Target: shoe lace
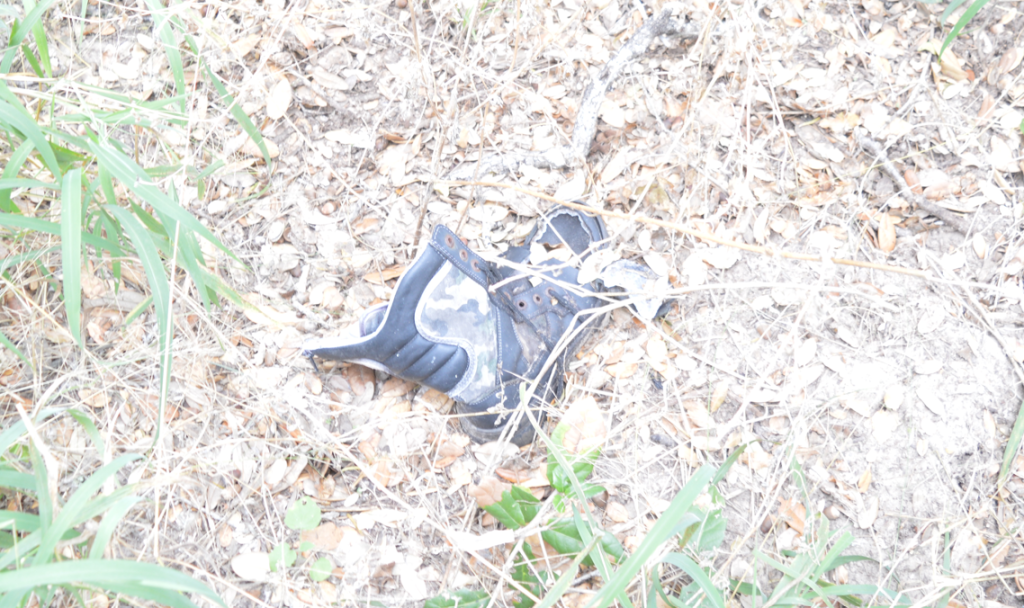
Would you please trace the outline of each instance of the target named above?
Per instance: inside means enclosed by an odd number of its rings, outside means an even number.
[[[526,325],[540,338],[550,352],[554,350],[556,345],[545,332],[541,332],[533,322],[516,306],[507,290],[501,288],[500,283],[506,281],[506,277],[502,276],[496,263],[490,262],[484,262],[483,269],[488,284],[487,291],[492,302],[510,316],[514,322]],[[554,290],[548,290],[547,294],[568,311],[570,315],[577,315],[580,311],[572,299]]]
[[[487,292],[492,302],[504,311],[517,323],[527,323],[532,329],[536,330],[531,321],[514,304],[508,293],[504,290],[494,287],[505,279],[500,273],[496,264],[492,262],[485,261],[483,265],[484,274],[487,281]]]

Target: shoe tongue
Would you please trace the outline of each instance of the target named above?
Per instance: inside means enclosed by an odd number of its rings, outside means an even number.
[[[383,322],[388,310],[388,303],[381,303],[369,309],[365,312],[360,320],[359,325],[360,337],[364,337],[377,331]]]
[[[557,246],[563,244],[567,245],[575,254],[580,255],[585,252],[592,242],[592,237],[577,217],[564,213],[557,213],[552,217],[548,218],[544,231],[533,241],[551,246]]]

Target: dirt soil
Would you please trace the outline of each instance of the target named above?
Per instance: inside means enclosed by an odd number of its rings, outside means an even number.
[[[671,285],[669,314],[647,323],[619,307],[584,346],[569,371],[570,389],[548,415],[552,426],[575,401],[593,399],[608,419],[607,440],[593,480],[608,488],[593,507],[628,550],[635,546],[698,465],[722,463],[741,443],[750,445],[720,487],[729,525],[725,544],[700,558],[723,588],[730,576],[772,585],[782,575],[755,560],[754,549],[777,556],[805,545],[795,529],[827,524],[856,538],[847,553],[869,557],[838,572],[849,583],[885,585],[930,606],[948,589],[959,606],[1024,605],[1024,459],[1018,457],[1004,486],[996,485],[1005,446],[1021,405],[1024,352],[1021,125],[1024,18],[1012,2],[985,6],[939,62],[941,6],[907,2],[740,2],[684,4],[681,10],[702,29],[697,41],[659,40],[621,76],[601,108],[597,137],[586,158],[560,170],[524,167],[513,176],[477,176],[631,216],[607,218],[614,257],[645,263]],[[391,299],[397,279],[438,224],[452,227],[476,250],[493,256],[521,240],[551,203],[510,189],[447,185],[449,171],[482,158],[567,144],[587,82],[659,5],[622,2],[364,2],[242,2],[186,4],[204,53],[276,155],[272,173],[204,83],[192,91],[190,132],[165,144],[199,163],[226,160],[204,197],[183,186],[183,201],[248,267],[218,256],[216,270],[254,306],[205,314],[192,296],[181,291],[170,411],[158,450],[131,478],[146,483],[146,499],[120,529],[115,557],[169,562],[207,582],[232,606],[416,605],[445,590],[493,589],[496,605],[509,605],[507,547],[467,548],[452,539],[499,529],[466,491],[493,476],[529,475],[541,495],[545,449],[473,445],[462,433],[446,396],[356,365],[312,365],[298,354],[306,338],[344,333],[370,305]],[[146,346],[143,332],[123,329],[112,345],[63,368],[73,387],[101,386],[109,398],[72,390],[66,398],[93,411],[116,451],[148,448],[154,432],[157,376],[148,364],[108,365]],[[163,91],[171,78],[148,21],[136,9],[102,3],[88,8],[97,25],[76,49],[61,45],[53,54],[83,82],[134,91]],[[313,583],[302,563],[284,572],[266,572],[266,554],[281,542],[298,546],[299,533],[284,525],[285,511],[303,495],[316,498],[325,515],[316,546],[335,568],[327,581]],[[80,428],[46,428],[70,471],[92,469],[105,457],[88,451]],[[585,576],[564,598],[565,605],[587,602],[600,581]],[[766,249],[767,254],[718,244],[724,240]]]

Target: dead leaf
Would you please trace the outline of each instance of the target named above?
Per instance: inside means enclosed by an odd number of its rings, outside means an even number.
[[[379,271],[375,271],[368,273],[363,276],[363,280],[376,285],[384,285],[385,282],[400,277],[405,271],[407,267],[405,265],[397,264]]]
[[[730,387],[730,383],[728,380],[724,380],[717,383],[714,387],[710,402],[710,411],[713,413],[717,411],[726,400]]]
[[[883,398],[883,403],[886,408],[893,411],[897,410],[903,403],[905,395],[905,391],[904,386],[896,384],[888,387],[885,391]]]
[[[921,386],[916,389],[917,396],[926,407],[933,413],[941,417],[945,417],[945,405],[934,389],[928,386]]]
[[[861,493],[865,493],[869,488],[872,481],[872,475],[870,465],[858,479],[858,491]]]
[[[568,426],[563,439],[563,445],[570,454],[585,454],[603,445],[607,432],[604,413],[601,411],[593,397],[584,397],[574,403],[559,424]]]
[[[254,582],[267,582],[270,577],[270,562],[268,553],[243,553],[232,558],[231,563],[232,570],[243,580]]]
[[[895,218],[888,214],[881,214],[879,218],[878,239],[878,243],[879,249],[888,253],[893,251],[896,245]]]
[[[972,238],[972,248],[979,259],[985,259],[988,252],[988,243],[984,235],[980,233],[976,233]]]
[[[295,311],[281,311],[262,303],[262,297],[255,293],[248,293],[241,298],[248,304],[243,309],[243,314],[251,321],[261,326],[279,330],[298,324],[299,320]]]
[[[879,499],[873,495],[865,498],[863,508],[858,512],[857,521],[858,526],[862,529],[866,529],[871,527],[877,518],[879,510]]]
[[[610,501],[607,505],[605,511],[606,515],[612,522],[619,523],[623,523],[630,520],[628,511],[624,505],[616,501]]]
[[[741,252],[738,248],[723,246],[717,246],[701,252],[701,257],[703,261],[715,268],[722,270],[729,269],[738,262],[741,256]]]
[[[491,477],[483,480],[480,485],[476,485],[470,484],[467,489],[468,494],[476,499],[478,506],[482,508],[486,507],[501,501],[502,493],[511,490],[511,485],[502,482],[496,478]]]
[[[344,538],[346,534],[357,534],[354,528],[343,526],[339,526],[330,522],[322,524],[316,528],[311,530],[305,530],[300,533],[300,540],[304,542],[311,542],[317,550],[328,551],[332,551],[336,549]]]
[[[287,79],[282,78],[272,89],[267,100],[266,112],[268,117],[272,120],[278,120],[284,117],[291,103],[293,94],[291,86]]]
[[[110,402],[110,398],[108,392],[100,388],[83,388],[78,391],[79,397],[84,404],[94,408],[104,408],[108,406]]]
[[[637,371],[638,367],[637,363],[619,362],[605,367],[605,371],[611,376],[617,379],[625,379],[630,377]]]
[[[783,520],[801,536],[803,536],[806,518],[806,509],[803,504],[794,499],[780,499],[780,506],[778,510],[779,518]]]
[[[253,50],[262,39],[262,34],[250,34],[252,35],[245,36],[235,41],[231,44],[230,48],[240,60],[244,57]]]

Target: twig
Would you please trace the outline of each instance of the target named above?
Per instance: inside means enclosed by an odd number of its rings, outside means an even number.
[[[683,16],[683,4],[670,3],[665,5],[657,16],[647,20],[644,24],[615,54],[594,78],[585,90],[576,119],[571,142],[542,152],[523,152],[515,154],[489,156],[476,163],[467,163],[455,168],[449,173],[448,178],[454,180],[470,179],[475,175],[502,175],[515,172],[524,164],[540,168],[551,169],[568,167],[575,161],[585,158],[595,135],[600,106],[608,90],[621,74],[623,69],[645,53],[655,38],[663,36],[677,36],[685,40],[696,39],[701,31],[696,24],[687,22]]]
[[[863,129],[856,129],[855,134],[857,142],[865,151],[874,156],[881,169],[894,183],[901,193],[906,193],[921,209],[938,218],[965,236],[969,235],[970,229],[970,222],[951,211],[933,203],[925,197],[914,194],[902,176],[888,157],[883,147],[877,142],[867,135],[867,131]]]

